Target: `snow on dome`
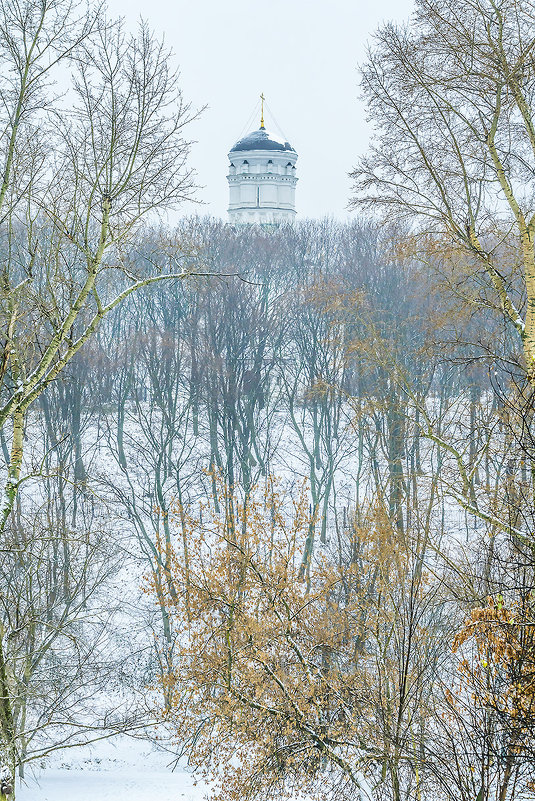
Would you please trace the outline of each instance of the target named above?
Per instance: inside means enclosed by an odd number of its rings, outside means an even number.
[[[287,151],[296,152],[290,144],[274,134],[261,127],[261,128],[248,134],[237,142],[230,151],[230,153],[238,151],[263,150],[270,150]]]

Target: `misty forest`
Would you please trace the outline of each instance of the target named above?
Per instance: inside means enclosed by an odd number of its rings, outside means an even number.
[[[34,772],[88,744],[128,737],[154,744],[172,765],[188,765],[218,801],[322,798],[344,801],[506,801],[535,798],[535,9],[529,0],[419,0],[407,25],[385,24],[373,35],[360,81],[373,129],[369,151],[354,163],[350,222],[328,218],[278,225],[234,225],[206,216],[165,217],[196,192],[188,128],[197,111],[183,97],[170,54],[145,23],[131,36],[99,6],[76,6],[67,0],[3,0],[0,10],[1,85],[0,244],[0,444],[2,456],[0,518],[0,801],[22,795]]]

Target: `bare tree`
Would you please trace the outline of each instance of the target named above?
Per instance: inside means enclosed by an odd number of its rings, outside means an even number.
[[[155,275],[149,270],[131,272],[122,265],[121,246],[144,217],[155,210],[169,208],[191,193],[191,174],[184,165],[189,146],[183,139],[183,126],[192,118],[188,107],[182,101],[175,74],[169,69],[169,54],[143,25],[136,37],[126,37],[120,25],[107,23],[97,8],[89,22],[75,19],[71,3],[45,2],[35,5],[3,4],[0,31],[0,46],[11,71],[3,90],[4,136],[4,165],[0,212],[2,216],[1,238],[4,252],[1,301],[4,330],[2,404],[0,410],[0,427],[12,421],[13,433],[6,489],[0,523],[4,526],[16,495],[22,463],[23,428],[27,410],[50,382],[55,379],[97,328],[101,320],[129,294],[165,277],[183,277],[184,273],[173,266]],[[67,96],[69,107],[47,91],[46,77],[52,66],[68,60],[76,75]],[[120,281],[110,281],[111,271],[120,270]],[[37,99],[44,110],[38,114]]]
[[[2,259],[0,286],[0,315],[3,337],[0,377],[0,426],[6,459],[4,496],[0,513],[2,565],[7,591],[0,629],[0,724],[3,758],[12,767],[20,758],[20,703],[20,652],[26,653],[23,672],[41,657],[34,649],[37,620],[43,637],[49,612],[72,623],[72,604],[84,603],[83,594],[61,593],[46,612],[40,598],[38,611],[14,621],[12,614],[19,602],[8,593],[32,583],[43,565],[41,542],[19,537],[14,511],[23,475],[24,432],[31,406],[63,371],[98,328],[102,320],[129,295],[153,283],[187,275],[171,254],[164,265],[155,269],[149,259],[127,265],[123,255],[126,244],[147,216],[173,207],[192,192],[192,174],[185,164],[189,148],[182,131],[192,117],[189,105],[184,104],[169,53],[142,23],[136,36],[125,35],[121,23],[107,20],[100,6],[75,5],[67,0],[7,1],[0,8],[0,52],[4,67],[0,88],[0,244]],[[67,563],[62,572],[72,582],[71,567]],[[62,81],[61,92],[54,91],[54,79]],[[71,84],[63,83],[72,71]]]
[[[446,259],[455,273],[450,282],[457,293],[468,275],[471,279],[469,302],[499,310],[515,332],[524,357],[524,367],[532,384],[535,380],[535,256],[533,244],[535,221],[533,201],[535,148],[533,30],[535,12],[529,0],[418,0],[411,24],[399,28],[391,23],[379,29],[362,71],[362,85],[376,130],[370,154],[361,160],[353,175],[356,189],[354,203],[381,210],[388,220],[395,216],[407,220],[423,259]]]

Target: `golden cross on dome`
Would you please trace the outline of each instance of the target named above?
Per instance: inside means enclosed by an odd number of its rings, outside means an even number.
[[[262,130],[265,126],[264,125],[264,102],[265,98],[262,92],[260,96],[261,100],[261,118],[260,127]]]

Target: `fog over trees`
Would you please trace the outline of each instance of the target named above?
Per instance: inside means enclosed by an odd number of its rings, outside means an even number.
[[[214,797],[226,801],[306,796],[397,801],[503,801],[530,798],[535,790],[535,574],[534,309],[535,11],[527,0],[419,0],[409,25],[385,25],[373,38],[361,79],[375,131],[370,152],[354,168],[353,221],[307,220],[280,226],[235,226],[200,215],[166,226],[155,213],[173,208],[192,193],[187,124],[192,118],[165,49],[144,24],[132,38],[99,7],[75,7],[65,0],[7,1],[0,8],[1,92],[0,280],[0,444],[3,458],[0,524],[0,801],[15,797],[15,778],[57,751],[125,733],[157,742],[209,780]]]

